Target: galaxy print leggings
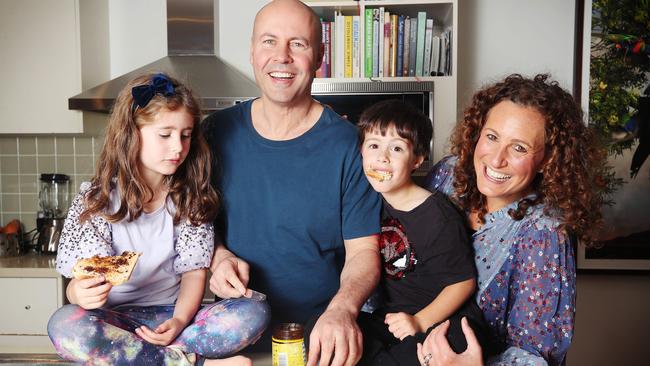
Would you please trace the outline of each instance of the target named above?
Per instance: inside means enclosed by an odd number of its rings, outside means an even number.
[[[267,303],[244,298],[223,300],[213,304],[203,306],[197,313],[191,324],[187,326],[171,344],[165,347],[148,343],[134,333],[136,328],[143,325],[153,329],[167,319],[173,317],[174,305],[152,306],[124,306],[111,309],[100,309],[86,310],[76,305],[66,305],[57,310],[50,319],[48,325],[48,334],[60,356],[68,360],[91,365],[187,365],[202,364],[205,358],[223,358],[239,351],[258,340],[270,321],[270,309]]]

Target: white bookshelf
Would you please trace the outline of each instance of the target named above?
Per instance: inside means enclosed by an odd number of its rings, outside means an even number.
[[[448,139],[457,117],[457,95],[458,16],[458,0],[364,0],[354,1],[313,0],[304,2],[315,10],[317,15],[325,21],[333,21],[335,12],[340,12],[344,15],[359,15],[361,35],[365,26],[365,9],[383,7],[392,14],[398,14],[416,18],[419,11],[425,11],[428,18],[433,18],[439,27],[452,30],[450,75],[443,76],[400,77],[318,78],[314,82],[329,82],[396,81],[412,82],[425,81],[433,81],[435,85],[434,96],[434,114],[433,118],[434,128],[433,159],[436,161],[443,157],[448,143]],[[360,62],[363,63],[365,48],[363,44],[364,37],[360,35]]]

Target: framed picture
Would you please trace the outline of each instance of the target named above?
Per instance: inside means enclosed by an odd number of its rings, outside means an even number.
[[[602,123],[605,97],[610,98],[616,90],[632,91],[636,96],[630,105],[623,104],[618,113],[608,112],[608,123],[602,125],[610,142],[609,163],[615,176],[621,183],[610,197],[612,202],[603,208],[605,224],[602,232],[598,234],[599,248],[588,249],[578,244],[577,261],[578,270],[650,270],[650,159],[648,155],[650,140],[650,94],[650,73],[650,66],[645,65],[639,66],[634,63],[645,58],[646,65],[650,50],[639,52],[638,42],[648,43],[650,29],[645,28],[645,33],[632,25],[627,30],[622,22],[615,35],[611,29],[604,29],[599,26],[601,17],[608,12],[607,6],[627,6],[616,2],[608,2],[600,0],[579,0],[577,15],[582,35],[578,29],[578,45],[576,53],[576,96],[580,101],[588,121]],[[635,84],[615,85],[625,77],[610,78],[607,74],[599,74],[598,71],[608,66],[607,62],[620,62],[614,57],[621,57],[624,62],[617,64],[616,72],[632,74],[639,79]],[[634,68],[627,71],[620,65]],[[595,66],[600,69],[591,72]],[[618,123],[618,118],[626,118]],[[607,24],[613,24],[609,18]]]

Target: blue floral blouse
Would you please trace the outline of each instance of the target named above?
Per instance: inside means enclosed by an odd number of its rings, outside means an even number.
[[[575,266],[573,248],[570,238],[562,231],[558,229],[559,221],[543,212],[543,204],[529,208],[527,215],[517,222],[508,215],[508,210],[517,206],[515,202],[497,211],[485,215],[485,224],[473,234],[473,244],[478,275],[478,289],[476,300],[483,312],[495,339],[505,346],[505,352],[488,360],[488,365],[560,365],[564,359],[572,339],[574,324],[576,287]],[[456,157],[446,157],[433,167],[426,179],[426,187],[440,191],[450,197],[453,193],[453,168],[456,162]]]

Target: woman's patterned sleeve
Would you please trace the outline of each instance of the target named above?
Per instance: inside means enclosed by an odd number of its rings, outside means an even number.
[[[177,256],[174,262],[174,269],[177,274],[181,274],[196,269],[209,268],[212,258],[214,246],[214,231],[212,223],[204,223],[198,226],[186,222],[179,225],[179,232],[175,246]]]
[[[72,268],[79,259],[91,257],[95,255],[105,256],[114,254],[112,246],[112,237],[110,224],[101,216],[96,216],[81,224],[79,217],[85,208],[84,203],[85,195],[90,188],[90,184],[86,182],[81,185],[81,189],[74,199],[68,212],[61,235],[57,252],[56,265],[56,270],[64,276],[69,278],[72,277]]]
[[[443,158],[431,168],[424,180],[424,187],[432,192],[436,190],[441,191],[446,194],[449,192],[443,192],[447,182],[450,178],[453,173],[453,166],[449,161],[453,158],[449,156]]]
[[[518,240],[512,254],[513,265],[509,283],[508,306],[505,316],[506,325],[506,344],[510,347],[491,364],[527,364],[538,365],[547,363],[551,365],[560,365],[564,359],[571,342],[574,329],[576,275],[572,244],[568,237],[554,228],[539,222],[530,226]]]

